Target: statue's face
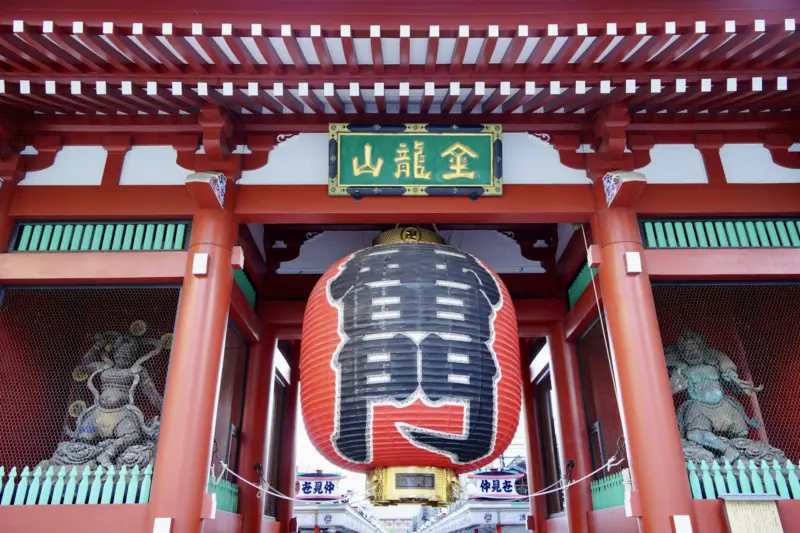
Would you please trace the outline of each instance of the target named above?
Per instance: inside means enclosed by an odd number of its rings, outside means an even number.
[[[719,374],[716,368],[705,365],[692,368],[688,371],[689,391],[689,395],[692,399],[703,403],[714,404],[720,403],[724,397],[724,391],[721,385]]]
[[[113,352],[113,358],[115,365],[120,368],[130,368],[137,359],[138,344],[135,339],[127,336],[123,336],[116,341]]]

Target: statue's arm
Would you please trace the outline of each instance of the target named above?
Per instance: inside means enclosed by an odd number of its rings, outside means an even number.
[[[726,376],[733,376],[738,377],[738,371],[737,367],[730,357],[725,353],[719,350],[713,349],[709,349],[708,353],[712,355],[719,370],[721,375]]]
[[[100,369],[104,364],[102,360],[100,360],[100,355],[105,346],[106,342],[105,338],[98,338],[95,341],[94,345],[87,351],[81,359],[81,361],[77,368],[82,370],[88,374],[91,374]]]
[[[148,372],[144,367],[139,371],[140,377],[140,386],[142,391],[145,395],[150,403],[160,411],[163,404],[163,397],[158,391],[153,381]]]

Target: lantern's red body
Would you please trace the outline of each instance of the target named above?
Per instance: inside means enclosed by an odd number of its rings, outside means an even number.
[[[465,432],[465,404],[427,401],[412,397],[400,407],[376,401],[367,422],[367,431],[371,433],[371,452],[365,461],[352,461],[335,445],[337,430],[338,389],[336,359],[346,341],[341,310],[331,298],[331,283],[340,277],[348,263],[358,260],[357,254],[377,256],[391,251],[391,246],[381,245],[354,254],[333,265],[317,283],[308,302],[304,318],[300,367],[302,412],[309,437],[320,453],[334,464],[352,471],[366,471],[385,466],[425,466],[451,469],[458,473],[473,471],[490,462],[507,448],[517,429],[521,402],[520,356],[516,317],[509,293],[497,275],[482,264],[477,262],[496,283],[499,297],[490,320],[491,335],[485,344],[493,355],[498,369],[494,379],[495,397],[480,400],[484,402],[493,401],[495,414],[492,443],[487,455],[470,462],[457,462],[452,456],[415,443],[397,428],[405,424],[434,433],[457,435]],[[436,247],[436,258],[452,259],[457,253],[476,263],[474,258],[451,248],[434,244],[415,243],[399,245],[407,247]],[[462,288],[458,283],[422,279],[411,282],[418,296],[447,283]],[[404,269],[405,274],[422,271],[413,260],[391,264],[394,259],[388,258],[382,265],[391,269]],[[403,312],[413,320],[420,309],[407,309]],[[372,286],[387,285],[387,281],[372,281]],[[444,271],[444,264],[436,264],[437,269]],[[468,269],[459,267],[454,275]],[[437,275],[448,276],[443,272],[432,271]],[[370,270],[361,266],[361,272]],[[472,413],[479,410],[473,406]]]

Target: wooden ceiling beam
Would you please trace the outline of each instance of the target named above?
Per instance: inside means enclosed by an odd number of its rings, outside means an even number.
[[[355,48],[354,41],[351,32],[351,27],[348,25],[342,25],[340,28],[340,33],[343,49],[347,64],[347,70],[350,75],[358,75],[360,71],[360,66]]]
[[[339,95],[335,87],[332,83],[325,83],[323,89],[323,93],[325,98],[334,111],[334,113],[341,114],[345,114],[345,107],[344,103],[342,99]]]
[[[481,46],[476,59],[475,68],[474,66],[476,72],[485,72],[488,67],[497,45],[499,34],[499,26],[493,25],[489,27],[488,36],[482,41]]]
[[[31,64],[37,69],[50,73],[58,73],[57,64],[50,63],[50,59],[30,45],[24,40],[13,34],[6,34],[0,33],[0,44],[9,51],[8,57],[14,61],[25,61]]]
[[[198,25],[193,28],[193,37],[206,55],[211,59],[212,65],[219,68],[224,74],[233,74],[232,66],[229,58],[212,36],[205,34],[208,30]]]
[[[84,28],[84,32],[80,37],[83,44],[100,58],[108,63],[113,67],[123,72],[131,72],[131,67],[135,65],[131,60],[103,39],[98,32],[91,28]]]
[[[322,33],[321,26],[317,25],[311,26],[311,40],[315,50],[322,71],[326,74],[332,74],[334,70],[334,67],[330,52],[325,38]]]
[[[460,26],[458,36],[456,40],[450,62],[450,73],[458,73],[462,68],[467,46],[469,41],[470,27],[468,26]]]
[[[372,26],[370,30],[370,43],[373,69],[377,75],[382,75],[384,72],[383,47],[382,48],[381,30],[381,26]]]
[[[426,49],[425,64],[424,70],[426,74],[432,74],[436,69],[437,58],[439,49],[439,26],[430,26]]]
[[[128,36],[118,32],[117,26],[112,27],[104,30],[104,35],[113,46],[144,71],[149,74],[155,74],[159,73],[158,66],[153,59],[137,45]]]

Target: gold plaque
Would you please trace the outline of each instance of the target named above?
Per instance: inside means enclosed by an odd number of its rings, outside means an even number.
[[[367,474],[367,484],[370,489],[372,503],[376,505],[393,505],[403,503],[410,503],[423,504],[431,506],[443,506],[454,502],[459,489],[457,476],[453,470],[444,468],[426,467],[378,467]]]

